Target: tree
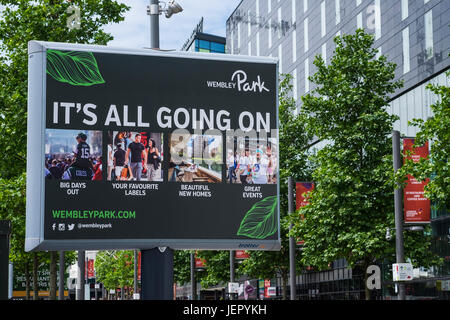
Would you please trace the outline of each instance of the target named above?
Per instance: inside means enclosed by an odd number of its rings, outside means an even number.
[[[134,284],[134,251],[131,250],[119,251],[110,250],[112,251],[101,251],[97,254],[95,262],[96,277],[98,282],[101,282],[107,290],[115,290],[120,287],[122,289],[121,294],[124,294],[124,287],[132,287]]]
[[[399,117],[388,114],[385,108],[389,101],[389,95],[402,86],[402,81],[394,81],[395,64],[387,62],[385,55],[376,58],[377,50],[373,48],[374,37],[359,29],[353,34],[335,38],[336,49],[328,67],[320,56],[316,56],[314,63],[318,71],[309,79],[318,86],[310,93],[302,97],[303,107],[301,111],[306,122],[306,127],[309,132],[328,144],[318,151],[314,159],[317,166],[313,174],[315,189],[310,194],[310,204],[298,210],[305,219],[300,218],[298,214],[292,216],[291,220],[294,224],[292,235],[301,236],[305,242],[302,253],[302,261],[321,270],[328,268],[329,263],[344,257],[351,268],[360,266],[364,273],[369,265],[386,258],[392,260],[395,250],[394,243],[385,240],[386,228],[394,228],[392,147],[390,137],[394,121]],[[405,253],[416,266],[430,266],[437,258],[429,252],[429,237],[418,233],[405,233]],[[371,296],[366,288],[366,300]]]
[[[294,181],[310,181],[312,172],[313,164],[308,157],[311,152],[307,149],[314,137],[306,131],[305,124],[302,114],[296,114],[296,102],[292,96],[292,75],[286,74],[281,77],[279,88],[279,154],[280,160],[279,167],[281,232],[282,246],[280,251],[276,252],[250,251],[250,258],[245,260],[242,264],[243,269],[242,272],[252,277],[264,279],[269,279],[281,276],[283,288],[283,299],[287,300],[287,285],[289,273],[289,242],[288,240],[289,222],[286,218],[288,217],[288,201],[287,197],[288,193],[288,177],[292,177]],[[301,270],[302,265],[298,259],[296,259],[297,269]]]
[[[426,87],[439,97],[439,100],[434,104],[430,106],[433,116],[425,121],[421,119],[415,119],[408,124],[418,126],[419,131],[416,136],[415,145],[418,146],[422,145],[428,140],[431,145],[431,158],[422,159],[418,162],[414,163],[412,159],[406,160],[402,169],[399,173],[404,182],[406,179],[406,174],[410,174],[419,180],[424,180],[431,177],[430,181],[425,188],[425,196],[432,200],[438,209],[450,209],[450,167],[448,162],[450,151],[450,87],[443,85],[442,86],[430,84]],[[450,77],[450,72],[446,72],[447,77]]]
[[[28,41],[34,40],[95,44],[106,45],[108,41],[112,40],[112,36],[101,29],[105,24],[121,22],[124,18],[123,13],[130,8],[113,0],[76,0],[69,2],[50,0],[29,1],[25,0],[0,0],[0,5],[6,6],[0,14],[0,50],[3,56],[0,61],[0,131],[2,135],[0,142],[0,147],[4,152],[4,157],[0,166],[0,177],[13,177],[25,171],[26,146],[27,82],[27,66],[28,58],[27,49]],[[72,4],[80,7],[81,17],[79,29],[67,29],[67,20],[73,14],[65,12]]]
[[[24,252],[23,241],[25,234],[25,179],[24,175],[26,162],[27,104],[27,94],[28,60],[27,47],[28,41],[33,40],[98,44],[104,44],[113,39],[111,35],[104,32],[101,27],[110,23],[116,23],[124,20],[123,13],[130,8],[113,0],[76,0],[65,2],[54,0],[39,0],[35,1],[19,0],[0,0],[0,5],[5,6],[0,13],[0,131],[1,136],[0,147],[3,151],[3,156],[0,165],[0,176],[2,188],[5,194],[2,200],[4,212],[15,212],[10,217],[13,221],[13,238],[11,254],[11,259],[15,261],[20,269],[22,261],[24,271],[27,275],[31,264],[37,266],[42,254],[35,253],[33,258],[28,254]],[[73,4],[80,8],[80,29],[67,29],[67,20],[72,14],[65,11]],[[18,194],[23,197],[17,201],[13,201]],[[51,269],[55,272],[54,262]],[[37,270],[32,273],[36,276]]]

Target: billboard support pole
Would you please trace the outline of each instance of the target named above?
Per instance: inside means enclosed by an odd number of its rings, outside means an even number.
[[[396,263],[405,263],[404,250],[403,227],[403,220],[402,197],[402,191],[401,187],[398,183],[394,191],[395,224],[396,232]],[[402,165],[401,161],[400,140],[400,132],[395,130],[392,133],[393,159],[394,172],[400,169]],[[398,282],[398,300],[405,300],[406,293],[405,292],[405,284],[401,282]]]
[[[290,300],[296,300],[296,282],[295,257],[296,243],[294,237],[290,236],[289,239],[289,254],[290,276]],[[293,190],[294,186],[292,177],[288,177],[288,210],[289,214],[294,213],[294,201]],[[293,225],[291,224],[288,230],[292,230]]]
[[[173,250],[166,248],[163,253],[160,248],[154,248],[149,250],[143,250],[141,253],[141,282],[142,300],[173,300]]]
[[[76,291],[76,300],[84,300],[85,294],[85,251],[78,250],[78,275]]]
[[[191,279],[191,300],[197,300],[196,293],[197,292],[196,288],[195,269],[195,258],[194,253],[191,252],[190,255],[190,269],[191,275],[190,273]]]
[[[230,251],[230,281],[231,283],[235,282],[235,270],[234,266],[235,262],[234,255],[235,251],[231,250]],[[230,300],[234,300],[233,293],[230,293]]]
[[[64,279],[65,259],[65,255],[64,251],[60,251],[59,254],[59,294],[58,298],[60,301],[64,300]]]

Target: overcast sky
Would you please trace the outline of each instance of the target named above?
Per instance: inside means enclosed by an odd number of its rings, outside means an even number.
[[[221,36],[225,36],[226,32],[226,21],[231,14],[240,2],[240,0],[176,0],[183,8],[183,12],[173,15],[169,20],[163,15],[160,16],[160,48],[168,50],[173,49],[179,50],[191,34],[193,30],[202,17],[204,17],[204,32]],[[109,43],[110,46],[137,48],[149,47],[150,43],[150,18],[146,13],[150,0],[118,0],[118,2],[124,3],[132,8],[125,14],[125,19],[122,23],[105,26],[105,30],[114,36],[114,40]]]

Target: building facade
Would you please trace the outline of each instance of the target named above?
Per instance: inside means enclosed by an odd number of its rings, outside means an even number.
[[[404,86],[393,93],[387,111],[401,117],[394,125],[394,129],[409,137],[417,135],[417,128],[407,125],[413,118],[426,119],[432,115],[430,105],[437,101],[437,97],[425,87],[430,83],[450,86],[450,79],[446,74],[450,66],[450,1],[446,0],[243,0],[227,20],[227,53],[254,56],[269,56],[278,58],[280,73],[293,75],[293,96],[301,109],[301,96],[314,89],[314,84],[307,79],[317,71],[313,63],[316,56],[321,55],[325,62],[329,63],[335,49],[334,37],[345,34],[353,34],[358,27],[375,36],[374,47],[390,61],[396,63],[395,80],[404,79]],[[432,249],[446,260],[443,267],[417,270],[417,278],[407,286],[408,298],[426,298],[449,299],[450,273],[450,214],[445,211],[433,211],[431,222],[433,237]],[[297,295],[303,299],[355,299],[364,294],[363,271],[347,271],[345,262],[334,262],[330,272],[319,273],[308,270],[297,278]],[[395,297],[394,286],[388,275],[388,266],[383,266],[385,286],[381,295],[385,298]],[[341,276],[338,269],[343,269]]]

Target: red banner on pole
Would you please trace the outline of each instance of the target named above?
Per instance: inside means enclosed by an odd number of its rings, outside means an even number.
[[[88,279],[95,278],[94,259],[93,261],[93,259],[89,259],[87,265],[87,273]]]
[[[309,200],[305,197],[305,193],[309,192],[313,190],[314,190],[314,183],[312,182],[297,182],[296,185],[296,207],[297,211],[300,207],[303,207],[310,203],[307,201]]]
[[[404,189],[404,223],[430,223],[430,200],[424,196],[424,188],[428,183],[429,181],[428,177],[425,181],[421,182],[417,180],[412,176],[408,174],[407,179],[407,184]],[[412,151],[412,155],[406,157],[407,159],[411,159],[415,162],[419,162],[421,158],[427,158],[429,155],[429,145],[427,141],[423,146],[413,148],[414,143],[414,139],[403,139],[403,151],[406,155],[406,151]]]
[[[249,253],[248,253],[244,250],[236,250],[235,253],[235,258],[238,259],[248,259],[250,257]]]
[[[307,197],[307,193],[313,190],[314,190],[314,183],[312,182],[297,182],[296,185],[296,207],[297,211],[300,207],[303,207],[309,204]],[[297,242],[297,245],[303,245],[304,241],[302,240]]]
[[[199,258],[197,257],[197,253],[195,253],[195,268],[205,268],[206,266],[206,261],[205,259]]]
[[[138,251],[138,281],[142,280],[141,279],[141,251]]]

